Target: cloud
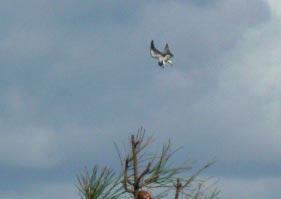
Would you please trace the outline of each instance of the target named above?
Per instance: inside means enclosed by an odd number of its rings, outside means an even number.
[[[65,198],[74,199],[79,197],[78,191],[77,191],[72,183],[62,182],[58,182],[44,183],[40,182],[35,185],[31,185],[24,188],[24,189],[19,190],[18,189],[16,193],[14,189],[9,191],[5,190],[0,190],[0,196],[5,198],[8,199],[15,199],[19,197],[19,195],[20,195],[22,199],[34,199],[38,198],[42,199],[55,198]]]
[[[15,170],[19,168],[30,170],[31,169],[46,171],[51,171],[64,165],[68,165],[69,168],[80,168],[80,169],[89,164],[93,165],[93,161],[103,165],[112,164],[112,160],[116,155],[113,143],[114,139],[109,137],[112,135],[102,129],[92,127],[86,128],[76,124],[62,125],[62,127],[54,127],[35,124],[24,125],[24,124],[13,127],[14,123],[10,123],[6,124],[2,122],[1,134],[0,159],[2,169]],[[104,147],[103,147],[98,143],[103,143]],[[105,151],[103,153],[97,152],[103,150]],[[107,142],[107,147],[104,146]]]
[[[14,86],[16,91],[22,89],[23,100],[18,94],[17,101],[22,102],[12,106],[21,109],[22,115],[30,109],[32,114],[28,113],[29,119],[23,126],[45,126],[49,124],[55,136],[55,142],[59,143],[69,137],[63,149],[57,150],[74,152],[81,143],[85,143],[74,131],[81,131],[80,129],[97,129],[103,133],[107,125],[121,126],[117,132],[121,133],[121,128],[130,123],[130,127],[134,128],[142,124],[149,127],[153,123],[152,130],[163,131],[162,126],[169,124],[168,129],[183,137],[188,135],[179,132],[193,131],[190,136],[201,141],[205,136],[213,137],[205,144],[213,146],[209,141],[224,137],[224,132],[242,120],[239,116],[239,110],[249,110],[251,115],[262,114],[249,103],[243,104],[233,102],[234,98],[228,98],[227,95],[241,95],[242,89],[236,88],[236,84],[231,85],[240,75],[232,72],[240,63],[232,56],[243,57],[235,52],[252,47],[240,45],[243,39],[246,41],[251,38],[243,38],[249,29],[258,28],[269,20],[270,14],[268,6],[262,1],[229,1],[213,2],[203,5],[190,3],[166,1],[160,4],[143,4],[138,11],[132,26],[126,22],[119,27],[115,26],[108,28],[97,25],[101,29],[90,27],[83,29],[76,24],[79,31],[71,32],[72,26],[66,23],[62,23],[65,19],[65,14],[75,9],[76,1],[65,5],[65,9],[60,16],[61,7],[54,9],[49,18],[45,17],[46,9],[52,7],[52,3],[40,2],[43,12],[39,18],[44,18],[44,26],[40,26],[40,20],[31,21],[32,25],[15,27],[10,29],[2,44],[2,51],[8,53],[6,57],[16,56],[18,60],[36,58],[41,61],[42,65],[24,63],[27,68],[22,73],[10,78],[24,83],[20,86]],[[168,38],[175,51],[177,66],[171,71],[159,74],[158,68],[150,74],[143,72],[143,65],[150,61],[146,51],[147,41],[151,38],[156,38],[159,44]],[[14,112],[10,118],[17,117],[20,123],[27,120],[25,116],[18,117],[19,112]],[[102,4],[105,9],[119,9],[119,5],[110,5]],[[219,122],[225,115],[229,115],[229,122],[223,125]],[[245,86],[249,88],[254,86],[240,79],[240,88]],[[76,10],[73,16],[85,18],[81,11]],[[71,123],[78,126],[88,125],[88,127],[79,127],[68,130]],[[33,12],[24,12],[24,19],[33,16]],[[257,75],[262,75],[262,71],[258,74],[252,74],[253,82],[257,82]],[[251,98],[245,90],[244,100]],[[87,6],[82,4],[80,9],[88,11]],[[228,106],[237,106],[236,109],[227,109]],[[253,95],[254,99],[260,100],[260,96]],[[255,126],[244,128],[253,131]],[[58,15],[61,21],[57,23],[55,19]],[[77,154],[83,153],[87,150],[78,150]],[[33,103],[22,103],[31,100],[37,103]],[[272,110],[276,105],[276,101],[272,103]],[[213,130],[206,135],[206,129]],[[161,22],[165,17],[165,25]],[[116,72],[122,70],[121,75]],[[9,73],[11,69],[5,68]],[[28,73],[33,74],[27,78]],[[110,125],[108,120],[113,120]],[[17,23],[19,18],[15,16]],[[126,43],[122,38],[126,37]],[[143,83],[141,78],[145,78]],[[217,153],[217,149],[212,152]],[[243,71],[247,73],[252,71]]]
[[[211,172],[224,176],[253,176],[268,179],[268,176],[280,173],[280,100],[280,29],[279,1],[272,0],[267,2],[259,0],[203,1],[198,2],[170,1],[134,3],[125,4],[111,1],[101,2],[82,2],[73,0],[59,2],[53,1],[3,2],[0,7],[3,30],[0,42],[1,74],[0,97],[1,149],[0,156],[1,168],[5,173],[24,168],[44,171],[47,176],[59,176],[56,172],[66,171],[67,175],[86,165],[98,163],[114,165],[119,164],[111,141],[125,140],[140,125],[145,126],[149,133],[153,133],[159,142],[172,138],[176,145],[184,145],[184,153],[196,160],[208,160],[216,156],[218,161]],[[168,41],[175,56],[175,67],[162,70],[149,57],[148,46],[151,39],[160,47]],[[237,181],[229,177],[226,186],[231,187]],[[54,194],[59,194],[59,188],[50,188]],[[254,186],[261,187],[260,183],[253,182]],[[226,188],[229,194],[231,188]]]
[[[281,6],[280,1],[276,0],[269,0],[267,1],[272,11],[275,16],[280,17],[281,12],[280,8],[281,10]]]
[[[1,140],[0,153],[0,157],[1,167],[16,168],[20,167],[27,168],[48,168],[55,165],[57,162],[59,160],[54,147],[54,132],[44,129],[36,127],[22,127],[18,126],[13,128],[3,128],[4,124],[2,127],[0,136]]]
[[[153,38],[159,40],[156,42],[170,42],[172,49],[175,49],[176,59],[176,64],[184,68],[199,67],[215,64],[217,60],[234,47],[241,37],[244,31],[251,27],[267,21],[270,17],[270,11],[267,5],[262,1],[247,1],[247,3],[240,1],[225,1],[213,2],[206,6],[202,6],[187,2],[167,1],[159,5],[158,3],[146,5],[142,13],[142,22],[139,29],[136,32],[137,38],[142,38],[144,34],[148,38]]]
[[[278,199],[281,193],[280,192],[278,188],[281,182],[281,179],[277,177],[276,178],[272,177],[273,178],[257,178],[253,179],[227,178],[222,178],[219,183],[221,186],[222,191],[220,197],[225,198],[233,199],[236,198],[248,198],[263,199],[265,198]]]
[[[255,28],[251,28],[244,32],[236,46],[218,61],[218,66],[191,70],[186,72],[178,71],[159,75],[155,83],[158,97],[166,103],[151,112],[150,124],[154,130],[161,126],[159,131],[166,132],[165,136],[173,134],[174,139],[187,147],[188,151],[195,151],[197,156],[206,158],[214,156],[218,157],[218,170],[228,172],[259,175],[277,172],[280,165],[280,133],[281,108],[280,99],[281,95],[280,62],[277,58],[280,53],[279,36],[280,32],[276,28],[276,19],[270,22]],[[214,69],[217,74],[211,79],[207,78],[213,75]]]

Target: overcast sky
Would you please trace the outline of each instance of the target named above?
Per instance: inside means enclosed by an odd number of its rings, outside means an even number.
[[[251,199],[280,199],[281,168],[281,0],[196,0],[134,1],[138,3],[111,0],[97,1],[60,0],[1,0],[0,5],[0,181],[0,198],[15,199],[80,198],[74,186],[76,173],[95,164],[109,165],[117,169],[118,161],[112,141],[121,142],[143,125],[149,133],[158,139],[156,145],[171,139],[175,146],[184,146],[180,154],[198,162],[198,165],[214,158],[218,161],[206,174],[219,178],[218,187],[221,191],[221,198],[232,199],[242,198]],[[149,43],[153,38],[157,47],[163,48],[167,41],[174,55],[174,67],[163,70],[149,55]]]

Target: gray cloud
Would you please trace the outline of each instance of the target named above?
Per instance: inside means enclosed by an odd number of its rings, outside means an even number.
[[[211,69],[195,69],[185,73],[181,71],[162,75],[157,80],[155,90],[158,90],[158,97],[167,101],[165,107],[164,105],[156,111],[153,111],[154,115],[151,119],[153,128],[160,125],[163,132],[174,132],[174,137],[179,137],[183,145],[187,145],[187,148],[191,151],[196,151],[200,157],[215,156],[219,158],[219,171],[223,171],[246,174],[255,173],[255,175],[263,175],[266,173],[273,173],[280,172],[280,134],[280,113],[281,107],[280,100],[280,61],[276,58],[280,50],[278,46],[278,33],[271,35],[271,33],[276,31],[274,22],[268,24],[261,28],[250,29],[245,33],[235,48],[224,57],[220,63],[220,67],[215,67],[218,73],[215,81],[208,84],[209,80],[202,80]],[[167,87],[173,95],[166,95]],[[206,152],[206,146],[210,146],[208,150]],[[181,139],[186,135],[186,140]],[[173,101],[178,103],[172,104]]]
[[[21,190],[16,193],[12,191],[0,190],[0,196],[9,199],[15,199],[19,197],[19,195],[20,195],[22,199],[33,199],[38,198],[42,199],[53,198],[66,198],[73,199],[77,198],[78,194],[78,192],[75,188],[72,183],[61,182],[43,183],[42,182],[37,184],[36,183],[36,188],[34,188],[35,185],[32,185],[26,188]]]
[[[220,182],[221,186],[224,191],[221,195],[222,198],[227,198],[231,199],[238,198],[251,198],[262,199],[267,198],[278,199],[280,195],[279,189],[278,188],[280,184],[280,178],[264,178],[250,179],[228,178],[222,178]]]
[[[13,169],[21,167],[34,168],[48,168],[54,166],[57,162],[59,157],[56,156],[56,152],[54,146],[56,136],[55,138],[54,132],[44,129],[32,126],[28,127],[24,127],[20,126],[9,128],[4,128],[3,129],[4,125],[0,125],[2,126],[1,131],[2,131],[0,136],[1,138],[0,154],[1,168],[11,168]]]
[[[116,165],[118,161],[113,150],[112,140],[122,141],[139,126],[143,125],[161,141],[171,138],[178,145],[185,145],[183,153],[196,160],[208,160],[216,156],[218,161],[212,172],[220,175],[231,176],[266,176],[280,173],[280,107],[280,63],[278,59],[280,52],[278,45],[280,32],[277,15],[271,15],[268,4],[261,0],[239,1],[204,1],[200,3],[177,1],[165,1],[160,3],[129,3],[128,7],[119,2],[110,2],[82,3],[74,0],[61,2],[47,1],[31,1],[24,3],[16,1],[16,7],[7,1],[0,7],[2,15],[9,15],[9,20],[1,16],[3,24],[3,33],[0,42],[1,73],[0,100],[1,148],[0,159],[2,173],[8,173],[25,168],[40,170],[51,176],[57,176],[57,172],[68,170],[67,179],[71,178],[69,172],[75,172],[83,166],[96,163]],[[162,72],[150,58],[147,50],[150,39],[154,39],[159,47],[168,41],[175,54],[175,67]],[[37,178],[48,181],[44,175]],[[100,150],[104,151],[101,157]]]

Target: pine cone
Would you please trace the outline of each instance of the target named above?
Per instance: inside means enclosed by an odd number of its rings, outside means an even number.
[[[142,190],[138,192],[137,199],[152,199],[151,195],[149,195],[151,194],[146,191]]]

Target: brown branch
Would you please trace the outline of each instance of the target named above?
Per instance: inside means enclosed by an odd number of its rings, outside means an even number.
[[[175,195],[175,199],[178,199],[179,198],[179,194],[182,189],[182,185],[179,179],[178,178],[175,186],[176,190]]]
[[[137,183],[136,183],[138,180],[138,164],[137,153],[136,149],[138,144],[139,144],[139,143],[138,139],[136,142],[134,135],[132,135],[131,138],[132,155],[133,162],[134,176],[134,191],[138,190],[138,188],[139,188]]]
[[[134,193],[134,191],[133,190],[128,188],[128,184],[127,186],[129,180],[128,177],[128,166],[129,162],[128,159],[126,159],[125,164],[124,174],[123,185],[125,190],[129,193],[135,194]]]
[[[146,168],[140,175],[137,180],[138,185],[139,184],[144,176],[147,174],[148,174],[149,170],[150,172],[151,162],[149,162]],[[140,188],[142,187],[140,186],[139,186]]]

